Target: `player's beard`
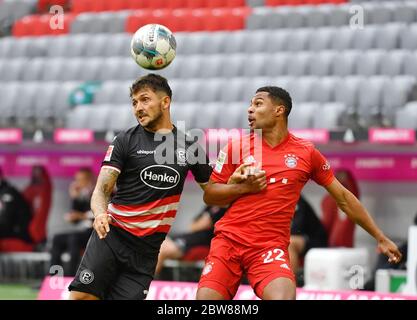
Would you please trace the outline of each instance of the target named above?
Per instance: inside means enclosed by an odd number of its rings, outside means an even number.
[[[156,131],[163,119],[162,120],[163,115],[161,109],[159,109],[157,113],[150,119],[148,121],[146,124],[142,125],[144,128],[150,131]],[[149,115],[148,116],[149,118]]]

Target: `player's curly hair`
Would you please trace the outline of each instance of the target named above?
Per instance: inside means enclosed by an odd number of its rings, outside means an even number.
[[[167,79],[157,74],[154,74],[150,73],[135,80],[131,87],[130,88],[130,97],[132,98],[133,95],[140,90],[144,88],[149,88],[155,92],[160,91],[164,92],[165,93],[171,98],[172,98],[172,91],[168,83]]]
[[[289,93],[284,89],[280,87],[274,86],[267,86],[257,89],[256,93],[261,92],[267,92],[274,103],[284,105],[286,111],[285,112],[286,117],[288,117],[291,111],[292,107],[292,99]]]

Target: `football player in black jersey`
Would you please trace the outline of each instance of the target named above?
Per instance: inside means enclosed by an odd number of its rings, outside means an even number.
[[[160,247],[174,220],[187,173],[191,171],[196,181],[203,187],[208,182],[211,172],[207,157],[200,146],[180,138],[186,136],[174,126],[170,119],[171,90],[166,79],[158,75],[149,74],[136,80],[130,88],[133,112],[139,123],[136,127],[131,128],[118,134],[107,150],[91,201],[91,208],[95,216],[94,228],[76,275],[69,287],[70,299],[79,300],[106,299],[145,299],[154,274]],[[164,158],[161,149],[173,155],[173,161],[160,162]],[[199,153],[201,161],[189,161],[189,156]],[[110,197],[116,185],[117,191]]]

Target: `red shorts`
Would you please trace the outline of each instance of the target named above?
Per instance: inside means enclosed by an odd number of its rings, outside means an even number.
[[[199,288],[204,287],[210,288],[222,294],[225,299],[232,299],[235,295],[239,287],[243,274],[245,273],[250,284],[259,298],[262,298],[264,289],[272,280],[281,277],[290,278],[295,284],[295,277],[290,267],[289,258],[287,247],[282,248],[282,245],[276,245],[269,243],[264,247],[250,247],[244,246],[221,235],[216,235],[211,242],[210,252],[206,259],[206,262],[199,283]]]

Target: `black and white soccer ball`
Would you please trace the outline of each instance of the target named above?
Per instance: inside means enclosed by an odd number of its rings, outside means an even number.
[[[173,61],[176,55],[176,40],[172,32],[165,26],[158,24],[147,24],[136,31],[131,40],[131,54],[136,63],[143,68],[153,70],[165,68]]]

